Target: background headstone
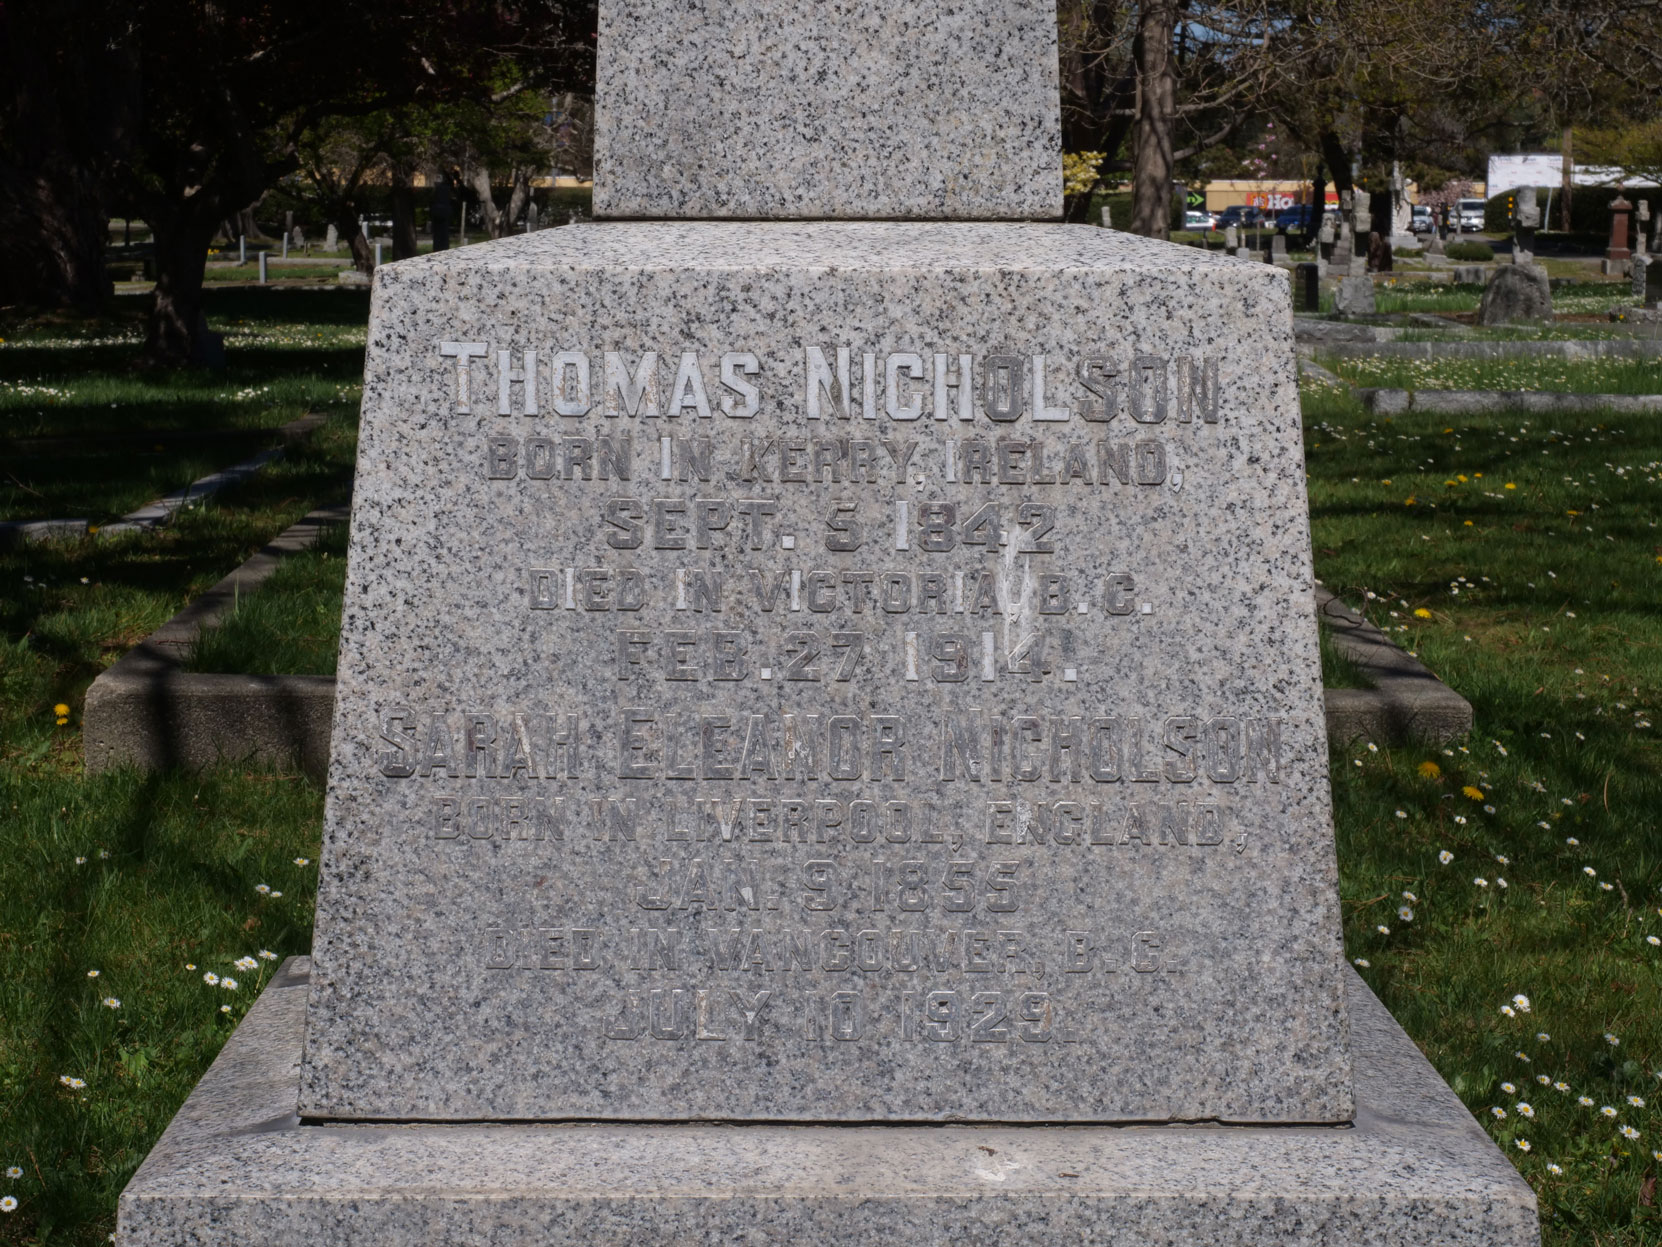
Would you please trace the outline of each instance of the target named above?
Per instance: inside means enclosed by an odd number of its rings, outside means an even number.
[[[1524,187],[1514,192],[1514,219],[1513,264],[1528,264],[1533,262],[1535,247],[1535,235],[1541,220],[1541,211],[1535,187]]]
[[[1497,325],[1526,321],[1551,321],[1553,317],[1550,282],[1544,270],[1534,265],[1515,265],[1498,268],[1484,291],[1477,315],[1477,323],[1481,325]]]
[[[1112,228],[1111,207],[1106,203],[1101,205],[1099,212],[1099,223],[1102,228]]]
[[[1369,262],[1372,255],[1372,214],[1362,205],[1365,201],[1359,199],[1352,215],[1353,232],[1350,271],[1351,276],[1363,276],[1369,271]]]
[[[338,232],[335,224],[329,223],[326,227],[324,246],[325,252],[334,253],[338,250]]]
[[[1374,283],[1370,275],[1354,273],[1341,277],[1335,291],[1334,311],[1343,315],[1374,314],[1376,308]]]
[[[1632,296],[1642,303],[1646,298],[1648,287],[1648,271],[1653,266],[1648,256],[1637,254],[1632,258],[1630,275]]]
[[[526,232],[536,232],[539,227],[539,210],[534,200],[528,204],[526,212]]]
[[[1630,214],[1634,206],[1619,193],[1609,206],[1611,214],[1611,231],[1606,253],[1606,272],[1615,271],[1612,266],[1625,263],[1632,255],[1629,232],[1630,228]]]

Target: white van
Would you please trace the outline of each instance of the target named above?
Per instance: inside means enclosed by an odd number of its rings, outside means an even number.
[[[1458,226],[1462,232],[1481,232],[1484,227],[1486,202],[1481,198],[1463,198],[1457,201]]]

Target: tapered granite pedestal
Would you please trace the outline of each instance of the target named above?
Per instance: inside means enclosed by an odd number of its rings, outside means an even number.
[[[601,0],[596,211],[614,218],[388,265],[374,283],[313,956],[269,990],[122,1197],[121,1242],[242,1247],[679,1244],[1116,1244],[1532,1247],[1532,1193],[1343,963],[1288,281],[1282,271],[1101,229],[1061,224],[1055,7],[1042,0]]]
[[[793,1244],[952,1244],[956,1247],[1097,1243],[1202,1247],[1527,1247],[1538,1242],[1534,1195],[1357,976],[1348,985],[1358,1107],[1354,1126],[822,1126],[679,1124],[307,1125],[295,1115],[308,962],[296,957],[285,964],[136,1175],[121,1201],[118,1241],[135,1247],[420,1244],[424,1247]]]

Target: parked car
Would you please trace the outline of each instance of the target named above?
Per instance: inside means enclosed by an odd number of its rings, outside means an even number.
[[[1277,229],[1286,234],[1303,233],[1314,230],[1319,224],[1320,218],[1319,210],[1313,205],[1305,204],[1285,209],[1276,215],[1275,222]]]
[[[1265,218],[1262,210],[1254,206],[1235,205],[1224,209],[1217,219],[1216,228],[1222,229],[1230,226],[1249,227],[1262,226]]]
[[[1432,210],[1429,205],[1412,205],[1410,228],[1414,234],[1424,234],[1432,232],[1434,224]]]
[[[1215,228],[1215,217],[1205,210],[1185,210],[1184,219],[1184,229],[1194,231],[1205,231]]]
[[[1476,198],[1463,198],[1457,201],[1457,213],[1459,229],[1464,232],[1479,232],[1483,230],[1485,222],[1485,200]]]

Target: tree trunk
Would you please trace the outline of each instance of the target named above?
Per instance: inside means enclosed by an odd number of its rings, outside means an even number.
[[[1323,166],[1319,164],[1312,182],[1312,195],[1310,212],[1306,214],[1305,227],[1302,236],[1302,249],[1311,249],[1315,244],[1325,212],[1325,198],[1327,183]]]
[[[101,308],[109,290],[103,262],[108,223],[97,174],[53,158],[33,170],[0,166],[0,303],[69,308],[90,312]]]
[[[417,254],[417,239],[415,217],[414,169],[398,163],[391,168],[392,242],[393,260],[409,259]]]
[[[503,233],[511,233],[524,211],[530,198],[530,171],[523,167],[515,167],[512,174],[511,191],[504,224]]]
[[[1394,201],[1394,195],[1390,190],[1369,192],[1368,209],[1371,220],[1371,234],[1369,239],[1364,240],[1369,260],[1369,270],[1376,272],[1393,272],[1393,259],[1391,243]]]
[[[335,205],[332,215],[336,225],[339,238],[346,242],[353,259],[354,269],[366,273],[372,272],[374,265],[373,250],[359,222],[355,202],[351,200],[341,200]]]
[[[240,235],[245,236],[250,243],[268,243],[273,240],[263,232],[255,217],[255,211],[260,201],[257,200],[237,213],[233,219]]]
[[[1330,130],[1323,132],[1320,138],[1321,155],[1327,170],[1331,173],[1335,190],[1342,196],[1344,192],[1354,190],[1351,154],[1344,146],[1337,133]]]
[[[219,223],[217,211],[191,212],[169,204],[151,203],[144,211],[152,232],[156,278],[149,317],[145,355],[148,363],[160,366],[180,366],[193,362],[212,362],[218,345],[206,332],[202,301],[206,254]]]
[[[450,247],[450,232],[454,201],[448,172],[441,169],[435,179],[430,214],[434,252],[446,250]]]
[[[1175,115],[1175,85],[1172,61],[1172,46],[1176,25],[1178,0],[1144,0],[1140,12],[1134,52],[1138,67],[1139,101],[1134,130],[1133,206],[1131,231],[1149,237],[1169,239]]]
[[[481,164],[474,167],[470,175],[471,183],[480,206],[483,223],[487,232],[492,239],[501,238],[503,231],[502,219],[493,200],[489,168]]]

